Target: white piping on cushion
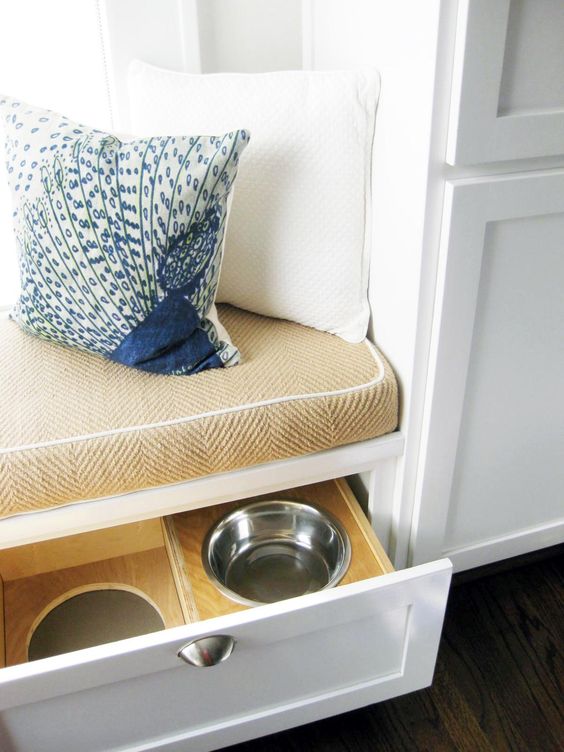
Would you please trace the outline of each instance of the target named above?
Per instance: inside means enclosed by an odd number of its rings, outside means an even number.
[[[138,425],[106,430],[84,435],[73,436],[25,445],[0,449],[0,455],[30,450],[112,436],[130,432],[147,430],[182,424],[219,415],[241,412],[280,403],[338,396],[355,393],[375,386],[384,379],[385,369],[382,359],[373,344],[368,339],[364,341],[379,369],[378,375],[369,382],[355,386],[332,391],[319,392],[302,395],[293,395],[273,398],[256,402],[221,409],[155,423]]]

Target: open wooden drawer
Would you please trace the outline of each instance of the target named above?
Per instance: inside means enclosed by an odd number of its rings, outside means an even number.
[[[250,609],[217,592],[202,568],[200,550],[207,528],[227,511],[229,504],[203,508],[176,515],[0,551],[3,604],[0,610],[0,657],[7,666],[0,671],[0,748],[4,752],[50,752],[79,749],[83,752],[122,750],[209,750],[395,696],[428,685],[432,678],[450,579],[450,562],[442,561],[395,572],[345,481],[329,481],[269,496],[305,499],[327,509],[345,525],[352,543],[352,559],[346,575],[338,587]],[[123,589],[138,604],[141,599],[158,622],[149,621],[151,632],[107,643],[131,627],[130,620],[105,633],[95,614],[84,616],[103,644],[28,662],[28,655],[38,657],[61,648],[59,638],[71,649],[73,634],[53,620],[48,630],[43,629],[60,604],[80,603],[79,594],[110,590],[110,596],[101,609],[112,609],[111,593]],[[187,665],[178,654],[189,642],[216,635],[231,637],[236,647],[221,664],[202,667]],[[142,608],[136,617],[142,626],[145,612]]]

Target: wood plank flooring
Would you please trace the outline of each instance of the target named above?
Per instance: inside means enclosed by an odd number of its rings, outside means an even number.
[[[492,574],[487,568],[480,579],[470,579],[473,575],[462,573],[455,582],[451,592],[434,682],[431,688],[337,717],[229,748],[233,752],[479,752],[564,752],[564,551],[560,546],[549,559]]]

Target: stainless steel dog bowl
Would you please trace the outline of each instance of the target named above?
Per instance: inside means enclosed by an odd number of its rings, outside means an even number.
[[[351,549],[348,535],[340,523],[329,513],[311,504],[297,501],[273,500],[251,503],[225,516],[209,531],[203,544],[202,557],[205,570],[218,589],[232,600],[248,605],[261,605],[333,587],[342,579],[350,563]]]

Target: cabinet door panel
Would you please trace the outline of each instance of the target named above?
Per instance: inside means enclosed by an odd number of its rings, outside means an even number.
[[[514,175],[509,177],[453,181],[447,185],[436,310],[433,332],[433,366],[428,385],[422,459],[420,464],[418,501],[420,510],[414,541],[414,561],[421,561],[448,552],[457,568],[467,568],[561,541],[564,532],[564,519],[561,490],[564,486],[564,401],[562,395],[564,308],[562,285],[564,278],[564,170],[549,173]]]
[[[564,154],[564,4],[559,0],[461,0],[456,41],[447,161],[452,164],[468,164]]]
[[[564,280],[564,213],[493,222],[487,227],[472,343],[450,505],[444,544],[447,549],[462,548],[482,539],[485,531],[492,537],[556,520],[563,515],[564,463],[564,399],[563,395],[564,299],[562,284]]]
[[[4,752],[56,752],[76,750],[83,752],[161,750],[203,752],[372,703],[428,685],[432,679],[450,581],[451,562],[441,561],[177,628],[3,669],[0,673],[0,749]],[[232,635],[237,645],[225,661],[202,668],[184,664],[177,654],[188,642],[215,635]]]

